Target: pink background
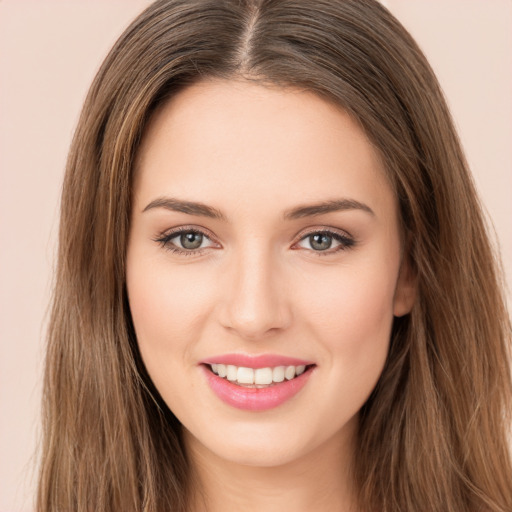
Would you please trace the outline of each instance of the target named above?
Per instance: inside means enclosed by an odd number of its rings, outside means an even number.
[[[44,336],[58,225],[58,200],[67,150],[86,91],[102,59],[128,22],[150,2],[146,0],[0,0],[0,512],[31,510],[34,490]],[[500,244],[509,287],[512,280],[512,43],[512,2],[507,0],[388,0],[383,2],[412,33],[429,58],[445,91],[480,192]]]

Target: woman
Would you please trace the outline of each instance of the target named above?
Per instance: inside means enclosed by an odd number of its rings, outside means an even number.
[[[165,1],[155,2],[127,29],[101,67],[86,101],[70,153],[62,200],[59,263],[48,349],[45,388],[45,432],[38,510],[270,510],[411,511],[504,511],[512,509],[512,473],[506,434],[510,424],[511,386],[509,363],[510,327],[478,201],[446,105],[430,67],[405,29],[375,1]]]

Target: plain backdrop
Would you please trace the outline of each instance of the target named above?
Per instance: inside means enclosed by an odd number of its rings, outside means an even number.
[[[37,442],[45,325],[56,247],[59,196],[67,150],[86,91],[104,56],[130,20],[151,2],[147,0],[0,0],[0,512],[21,512],[33,510]],[[383,2],[411,32],[425,52],[438,76],[451,108],[481,196],[496,231],[510,288],[512,273],[512,62],[512,0],[388,0]]]

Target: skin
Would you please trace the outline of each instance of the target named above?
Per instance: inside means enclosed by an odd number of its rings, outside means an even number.
[[[377,154],[358,125],[343,111],[309,92],[264,86],[242,81],[205,81],[181,91],[155,113],[143,140],[137,160],[131,228],[127,256],[127,285],[129,301],[142,358],[159,392],[183,425],[185,444],[199,483],[190,510],[302,511],[355,510],[350,474],[359,411],[375,386],[386,360],[393,317],[408,313],[414,299],[414,282],[402,257],[397,202]],[[279,354],[314,361],[317,365],[307,384],[297,395],[277,408],[256,412],[240,410],[223,403],[209,388],[198,362],[215,355],[235,352],[250,354]],[[294,207],[342,198],[358,202],[370,209],[352,208],[287,220],[282,213]],[[204,203],[222,212],[226,220],[147,206],[163,196]],[[201,247],[180,255],[168,249],[181,246],[179,234],[164,244],[161,237],[180,226],[205,232]],[[332,246],[322,252],[309,236],[328,229],[353,241],[352,247],[328,238]]]

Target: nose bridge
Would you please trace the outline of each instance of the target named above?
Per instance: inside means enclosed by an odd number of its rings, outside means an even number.
[[[224,325],[234,330],[241,336],[245,338],[255,339],[264,336],[270,332],[287,327],[291,315],[286,295],[279,271],[279,263],[269,247],[260,240],[253,240],[237,252],[233,257],[230,263],[230,269],[227,276],[229,283],[225,304]]]

